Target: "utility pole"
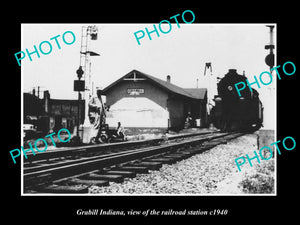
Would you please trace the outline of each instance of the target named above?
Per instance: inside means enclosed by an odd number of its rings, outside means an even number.
[[[274,63],[275,59],[274,61],[275,56],[274,55],[273,50],[275,47],[274,43],[273,42],[273,30],[275,26],[273,25],[268,25],[266,26],[270,28],[270,43],[269,45],[265,45],[265,49],[267,50],[269,49],[270,51],[268,55],[266,56],[265,60],[266,64],[270,67],[270,72],[271,70],[274,66]]]

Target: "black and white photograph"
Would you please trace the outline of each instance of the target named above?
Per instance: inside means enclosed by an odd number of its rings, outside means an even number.
[[[296,7],[290,3],[259,3],[199,2],[197,7],[181,6],[177,2],[158,4],[138,2],[135,6],[126,1],[124,5],[114,2],[114,8],[102,2],[73,2],[49,3],[34,5],[28,2],[26,6],[9,8],[3,19],[2,34],[7,42],[3,42],[2,88],[3,136],[2,178],[4,214],[3,220],[13,222],[18,218],[22,223],[111,224],[117,223],[160,224],[207,224],[252,221],[259,224],[281,219],[292,220],[297,216],[296,198],[297,194],[298,154],[296,149],[298,116],[297,57],[298,53]]]
[[[275,142],[276,126],[276,70],[276,24],[191,24],[194,15],[193,11],[186,11],[181,23],[171,23],[167,19],[158,24],[22,24],[22,52],[16,55],[22,65],[23,111],[23,139],[24,157],[20,156],[22,161],[22,194],[27,195],[60,195],[64,194],[79,195],[276,195],[276,149],[271,144]],[[287,72],[292,73],[293,63],[285,66]],[[12,155],[18,157],[16,150]]]

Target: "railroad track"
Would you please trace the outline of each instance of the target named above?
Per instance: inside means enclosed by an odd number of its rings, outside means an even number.
[[[28,158],[24,160],[24,170],[30,172],[39,168],[39,166],[43,166],[46,164],[50,164],[60,162],[65,159],[71,160],[72,159],[77,159],[81,157],[88,157],[96,155],[100,155],[109,154],[114,152],[118,152],[126,150],[141,148],[143,147],[159,145],[167,139],[165,138],[154,138],[156,139],[143,140],[123,142],[106,144],[100,144],[83,146],[75,147],[59,148],[54,150],[50,150],[33,155],[30,151],[26,153]],[[199,133],[183,134],[171,136],[167,138],[170,141],[176,141],[182,139],[191,138],[199,136],[204,135],[215,133],[220,133],[217,131],[212,132],[205,132]]]
[[[67,150],[56,151],[48,154],[51,159],[63,158],[60,162],[47,160],[45,154],[35,161],[42,161],[46,159],[47,162],[37,164],[33,166],[24,167],[23,177],[24,185],[24,193],[87,193],[89,186],[93,185],[102,186],[109,185],[109,182],[122,182],[125,177],[133,177],[138,173],[146,173],[150,170],[158,169],[165,163],[169,164],[181,160],[190,156],[207,150],[219,144],[224,143],[243,134],[239,133],[214,133],[208,132],[208,133],[184,135],[169,138],[167,141],[164,139],[157,139],[146,141],[141,141],[134,143],[129,142],[106,145],[80,147]],[[149,144],[153,146],[147,147],[141,147]],[[33,161],[28,164],[34,164]],[[38,155],[32,157],[37,157]]]

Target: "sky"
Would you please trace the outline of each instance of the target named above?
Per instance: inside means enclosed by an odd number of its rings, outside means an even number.
[[[250,81],[254,81],[253,75],[259,76],[261,72],[270,70],[265,63],[265,58],[268,53],[263,47],[269,43],[269,29],[263,24],[188,24],[180,23],[179,29],[176,23],[172,23],[172,30],[166,34],[159,32],[159,38],[155,33],[151,33],[152,41],[146,36],[140,40],[141,46],[137,43],[134,33],[140,30],[153,29],[153,24],[22,24],[22,35],[21,52],[27,48],[29,52],[34,50],[34,45],[38,47],[41,42],[48,41],[52,44],[52,52],[47,55],[40,54],[40,59],[33,53],[31,62],[27,56],[22,61],[22,92],[30,92],[34,87],[41,86],[41,91],[49,89],[51,98],[60,99],[77,99],[78,95],[73,90],[73,82],[77,77],[76,71],[80,65],[81,26],[97,25],[98,29],[98,39],[91,41],[91,50],[100,54],[100,56],[91,57],[91,75],[95,87],[104,88],[122,76],[135,69],[158,78],[165,80],[167,75],[171,75],[171,83],[184,88],[197,88],[196,80],[199,79],[198,87],[208,87],[209,97],[216,95],[216,77],[222,77],[231,69],[236,69],[239,74],[245,73]],[[262,99],[268,104],[269,98],[275,98],[274,90],[275,82],[268,86],[264,86],[258,90]],[[75,35],[76,39],[74,43],[67,46],[61,39],[62,34],[67,31],[72,31]],[[212,62],[212,77],[209,70],[204,77],[205,62]],[[62,49],[58,49],[54,40],[50,41],[50,38],[60,35],[59,42]],[[274,105],[267,110],[274,110]],[[167,26],[162,29],[167,30]]]

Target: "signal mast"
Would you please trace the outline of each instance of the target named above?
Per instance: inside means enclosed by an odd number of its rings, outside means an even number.
[[[80,55],[80,64],[79,68],[76,72],[79,79],[74,81],[74,91],[78,91],[78,98],[79,102],[78,109],[77,134],[79,137],[79,129],[80,120],[79,115],[81,95],[80,92],[84,92],[85,108],[84,123],[82,126],[83,130],[83,134],[81,136],[83,144],[89,142],[90,131],[89,130],[91,126],[88,115],[88,107],[89,101],[92,96],[93,92],[92,88],[91,67],[91,56],[99,56],[101,55],[95,52],[90,50],[91,41],[97,40],[98,36],[98,30],[97,26],[82,26],[81,44]],[[80,79],[83,77],[83,80]]]

